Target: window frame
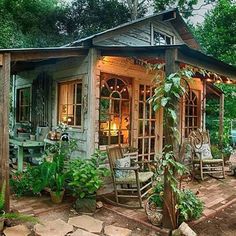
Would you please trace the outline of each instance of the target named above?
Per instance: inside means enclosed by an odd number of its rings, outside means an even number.
[[[188,94],[193,93],[196,97],[197,104],[190,104],[192,100],[188,99],[187,98],[185,94],[184,101],[184,136],[186,139],[191,131],[191,130],[195,130],[201,127],[201,115],[198,114],[201,114],[201,92],[200,90],[190,89]],[[193,111],[194,109],[195,106],[196,108],[196,114],[194,114],[190,115],[186,113],[186,108],[189,107],[188,110],[192,109]],[[191,118],[192,120],[192,125],[190,126],[188,125]],[[197,122],[196,122],[197,124],[195,126],[194,118],[196,118]],[[192,94],[191,97],[192,99]],[[192,106],[187,106],[190,105]],[[187,124],[186,122],[187,119]],[[187,103],[188,101],[188,105]]]
[[[16,119],[15,118],[16,122],[16,123],[20,123],[31,122],[32,116],[31,118],[32,104],[32,89],[31,84],[30,86],[18,87],[17,87],[15,91],[16,97],[15,103],[16,111],[15,115]],[[27,105],[29,108],[29,120],[20,120],[20,112],[22,105],[21,107],[20,105],[19,96],[19,92],[22,90],[27,90],[25,89],[29,89],[29,104]],[[23,106],[23,107],[27,107],[25,106]]]
[[[99,109],[99,143],[99,148],[102,149],[106,146],[109,145],[117,145],[125,146],[130,145],[131,141],[131,136],[132,106],[132,81],[129,77],[120,76],[112,74],[102,73],[100,77],[100,88]],[[111,134],[112,130],[110,126],[109,127],[106,131],[108,131],[108,144],[101,144],[100,141],[102,128],[101,127],[101,121],[100,117],[102,113],[101,110],[101,100],[104,99],[109,100],[109,111],[110,109],[110,101],[120,101],[121,103],[124,101],[128,101],[129,103],[129,115],[128,113],[129,121],[129,127],[128,129],[124,129],[120,128],[120,122],[119,126],[118,131],[119,132],[126,130],[128,133],[128,143],[121,143],[121,141],[120,132],[118,135],[118,143],[116,144],[111,144],[111,139],[112,135]],[[108,81],[113,79],[117,80],[121,80],[123,82],[126,87],[129,96],[130,97],[126,99],[124,98],[113,98],[111,94],[116,93],[116,91],[111,92],[108,96],[102,96],[102,94],[103,84],[108,82]],[[110,117],[116,113],[110,113],[110,110],[108,114],[109,118],[109,124],[112,124]],[[123,116],[120,109],[120,115],[119,119]]]
[[[151,39],[150,41],[152,46],[159,46],[170,45],[174,45],[175,43],[175,35],[173,34],[167,34],[169,33],[162,31],[164,30],[161,30],[156,26],[152,23],[151,24]],[[160,34],[166,37],[169,37],[170,39],[170,44],[155,44],[155,40],[154,38],[155,32]]]
[[[84,110],[83,112],[84,104],[84,86],[83,79],[81,78],[74,78],[74,77],[70,79],[67,78],[67,80],[59,81],[57,84],[57,123],[62,122],[61,120],[60,122],[60,86],[62,85],[77,84],[81,84],[81,90],[82,88],[81,95],[81,103],[66,104],[67,106],[70,105],[75,106],[80,105],[81,107],[81,125],[72,125],[68,124],[68,126],[74,129],[82,131],[84,126]],[[76,94],[74,94],[74,101],[76,101]],[[74,122],[76,119],[76,112],[74,115]]]

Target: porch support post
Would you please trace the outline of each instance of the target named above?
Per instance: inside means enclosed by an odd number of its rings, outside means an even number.
[[[219,144],[222,150],[223,144],[223,137],[224,121],[224,94],[222,93],[220,97],[220,103],[219,118]]]
[[[94,153],[95,149],[95,143],[96,123],[97,117],[98,115],[96,111],[96,78],[96,74],[97,56],[97,52],[95,48],[91,48],[89,51],[89,66],[88,71],[87,92],[87,108],[88,106],[87,113],[87,145],[86,150],[87,148],[87,156],[89,157]]]
[[[167,168],[164,172],[164,201],[163,212],[164,216],[163,221],[163,225],[165,228],[174,229],[177,227],[176,206],[176,199],[175,194],[171,186],[170,180],[168,180],[167,176],[168,171]],[[167,108],[165,108],[164,111],[164,116],[165,122],[164,133],[167,145],[170,145],[166,151],[173,152],[175,156],[176,160],[178,160],[179,156],[179,140],[176,139],[174,134],[173,133],[173,129],[171,129],[174,125],[172,119],[169,118],[167,114]],[[177,72],[179,68],[179,66],[176,61],[177,57],[177,49],[167,49],[165,53],[165,70],[166,76],[168,76],[173,73]],[[171,108],[174,109],[177,115],[177,127],[175,128],[179,129],[179,117],[180,105],[177,99],[173,101],[171,101],[173,105]],[[175,173],[172,174],[175,175]]]
[[[206,130],[206,85],[207,87],[206,83],[206,79],[204,77],[203,82],[203,95],[202,110],[202,129],[205,130]]]
[[[9,119],[9,106],[10,78],[10,67],[11,57],[10,53],[6,53],[2,55],[2,67],[0,64],[0,90],[1,88],[0,97],[0,180],[1,186],[2,188],[4,181],[6,185],[5,196],[5,211],[8,212],[10,208],[10,201],[9,178],[9,123],[8,125]]]

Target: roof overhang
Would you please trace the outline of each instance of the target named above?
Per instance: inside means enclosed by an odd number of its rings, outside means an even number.
[[[94,47],[100,50],[102,56],[115,56],[132,57],[130,56],[137,57],[154,57],[165,60],[165,54],[166,50],[172,49],[176,49],[177,53],[176,62],[187,64],[192,66],[201,68],[211,72],[216,73],[222,76],[227,77],[231,79],[236,80],[236,67],[232,66],[214,58],[214,57],[207,55],[197,50],[191,48],[184,44],[182,45],[176,45],[154,46],[143,46],[139,47],[131,46],[100,46]]]
[[[11,62],[28,61],[33,61],[50,59],[63,58],[72,57],[76,57],[86,55],[88,54],[89,48],[85,47],[50,47],[48,48],[29,48],[9,49],[0,49],[0,66],[1,64],[2,58],[1,54],[2,55],[6,53],[10,53],[11,55]]]

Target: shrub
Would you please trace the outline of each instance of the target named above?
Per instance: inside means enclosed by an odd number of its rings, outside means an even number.
[[[78,159],[71,161],[67,175],[68,175],[68,185],[74,196],[81,198],[84,198],[95,194],[97,190],[101,187],[103,183],[102,178],[108,174],[108,170],[104,167],[100,166],[103,164],[104,158],[103,154],[99,151],[96,151],[94,155],[89,159]]]
[[[178,206],[179,212],[179,222],[194,220],[200,218],[202,214],[204,206],[202,201],[190,190],[181,190],[179,194]]]

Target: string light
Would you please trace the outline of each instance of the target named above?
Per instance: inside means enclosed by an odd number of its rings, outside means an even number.
[[[213,80],[209,78],[207,78],[206,81],[209,82],[213,82]]]
[[[228,84],[232,84],[233,83],[228,77],[226,83]]]

